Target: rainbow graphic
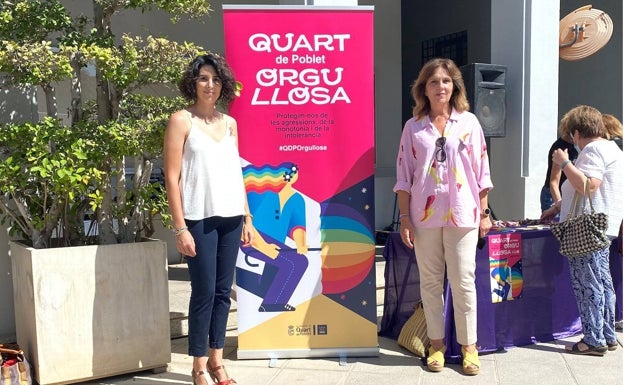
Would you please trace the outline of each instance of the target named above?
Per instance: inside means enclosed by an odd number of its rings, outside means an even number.
[[[523,279],[522,270],[515,266],[513,267],[512,268],[512,294],[513,298],[518,298],[521,296],[523,289]]]
[[[374,263],[374,236],[371,230],[362,220],[358,220],[356,213],[349,206],[338,204],[329,204],[322,207],[323,214],[321,218],[322,268],[322,278],[323,294],[333,294],[345,292],[357,286],[368,274]]]

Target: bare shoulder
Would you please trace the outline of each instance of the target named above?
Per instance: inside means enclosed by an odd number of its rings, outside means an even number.
[[[170,123],[178,124],[186,122],[188,125],[189,119],[189,113],[187,110],[183,109],[173,113],[170,118]]]
[[[190,128],[190,123],[189,116],[187,111],[183,109],[171,114],[168,125],[168,129],[175,131],[181,130],[183,132],[187,132]]]

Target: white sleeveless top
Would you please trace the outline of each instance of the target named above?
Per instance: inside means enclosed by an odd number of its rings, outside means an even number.
[[[183,209],[185,219],[198,220],[214,216],[231,217],[245,214],[245,189],[242,174],[241,163],[234,136],[230,127],[226,126],[226,134],[220,141],[216,141],[210,136],[194,125],[189,111],[188,115],[191,125],[189,134],[184,145],[183,154],[180,185]]]

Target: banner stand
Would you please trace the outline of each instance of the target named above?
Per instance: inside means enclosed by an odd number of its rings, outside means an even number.
[[[307,6],[223,5],[225,56],[242,88],[228,112],[237,122],[240,155],[249,206],[257,232],[253,244],[241,246],[236,265],[236,280],[239,359],[329,357],[378,356],[374,213],[374,132],[375,116],[374,89],[373,6]]]
[[[370,348],[356,348],[334,349],[314,348],[316,349],[302,349],[280,350],[273,349],[269,350],[246,350],[238,349],[237,354],[237,359],[262,359],[266,358],[275,359],[312,358],[316,358],[337,357],[341,358],[356,357],[376,357],[379,355],[380,351],[379,347],[372,347]]]

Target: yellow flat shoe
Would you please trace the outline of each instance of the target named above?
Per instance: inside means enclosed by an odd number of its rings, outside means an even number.
[[[479,373],[480,369],[480,361],[478,357],[478,352],[475,348],[475,351],[471,352],[466,351],[463,346],[461,349],[463,359],[462,364],[464,373],[468,375],[475,375]]]
[[[439,372],[443,369],[445,361],[444,355],[447,347],[443,346],[441,350],[436,350],[430,346],[428,352],[429,353],[426,361],[428,369],[433,372]]]

